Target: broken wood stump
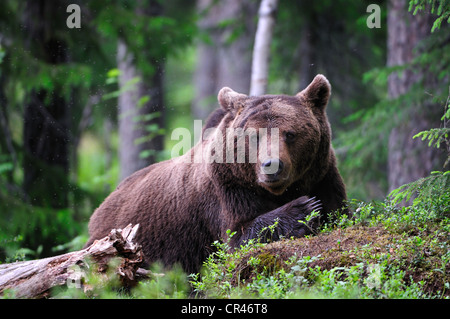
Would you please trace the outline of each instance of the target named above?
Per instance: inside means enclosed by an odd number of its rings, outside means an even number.
[[[139,224],[134,227],[130,224],[123,229],[112,229],[108,236],[96,241],[85,249],[57,256],[42,259],[4,264],[0,264],[0,295],[9,290],[14,298],[44,298],[50,296],[50,290],[54,287],[66,285],[70,287],[83,288],[85,293],[90,289],[89,284],[84,282],[88,266],[87,259],[91,260],[98,273],[105,274],[111,259],[117,258],[116,268],[114,272],[119,277],[121,285],[125,287],[132,287],[141,279],[150,273],[139,267],[142,263],[143,257],[141,246],[133,241],[137,232]]]

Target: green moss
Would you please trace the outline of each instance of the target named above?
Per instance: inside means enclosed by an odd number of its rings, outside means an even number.
[[[225,276],[221,278],[230,278],[227,285],[227,291],[242,296],[243,292],[258,296],[270,293],[262,287],[271,286],[278,287],[270,297],[300,296],[306,293],[324,297],[331,296],[341,298],[347,297],[356,298],[405,298],[450,297],[450,244],[448,235],[444,235],[439,230],[416,233],[402,233],[394,232],[381,225],[369,227],[356,225],[351,227],[321,233],[316,236],[291,240],[283,240],[263,245],[249,246],[230,254],[227,259],[229,265],[231,259],[234,266],[229,277]],[[219,265],[214,271],[228,271]]]

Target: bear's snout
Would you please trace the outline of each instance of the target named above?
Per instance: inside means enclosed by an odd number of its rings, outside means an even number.
[[[260,165],[263,173],[268,176],[268,180],[272,180],[274,181],[279,179],[279,175],[283,170],[284,166],[283,161],[282,161],[278,158],[270,158],[266,160]]]
[[[260,165],[260,171],[258,175],[258,181],[260,185],[264,188],[277,195],[282,193],[290,183],[289,163],[285,163],[279,158],[272,158],[265,159]]]

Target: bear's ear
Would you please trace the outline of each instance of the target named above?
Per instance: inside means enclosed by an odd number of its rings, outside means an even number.
[[[297,94],[296,96],[305,98],[307,100],[313,103],[314,106],[324,110],[328,102],[329,98],[331,94],[331,86],[329,82],[326,77],[319,73],[308,86],[307,88]]]
[[[239,93],[238,93],[227,87],[224,87],[219,91],[218,96],[218,100],[223,109],[227,110],[225,111],[230,111],[239,109],[239,108],[244,106],[244,102],[247,97],[247,95]]]

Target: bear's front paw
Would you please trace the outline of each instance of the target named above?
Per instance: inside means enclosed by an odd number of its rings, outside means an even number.
[[[317,217],[307,218],[314,211],[319,212],[321,209],[321,202],[313,198],[302,196],[292,201],[281,208],[282,210],[280,218],[285,220],[282,224],[283,232],[285,237],[301,237],[314,232],[318,225]]]
[[[270,212],[257,217],[250,225],[246,227],[241,236],[237,237],[238,239],[234,246],[238,246],[247,240],[257,237],[260,241],[265,242],[277,241],[281,238],[302,237],[311,233],[317,228],[318,223],[316,217],[312,218],[306,218],[314,211],[320,211],[321,207],[320,201],[310,197],[303,196],[292,201]]]
[[[304,219],[314,211],[321,211],[321,204],[320,200],[316,200],[315,197],[311,198],[306,196],[302,196],[292,201],[285,205],[284,209],[284,213],[288,215],[293,218],[300,219]]]

